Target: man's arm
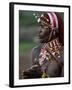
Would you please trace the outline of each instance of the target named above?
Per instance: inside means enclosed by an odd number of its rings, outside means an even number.
[[[37,78],[41,78],[42,74],[41,68],[39,64],[38,63],[39,61],[38,60],[40,51],[40,47],[38,45],[36,48],[35,46],[32,50],[31,54],[32,66],[26,70],[22,72],[22,76],[24,79]]]
[[[40,63],[39,62],[39,54],[41,49],[41,45],[37,46],[32,49],[31,55],[32,65]]]

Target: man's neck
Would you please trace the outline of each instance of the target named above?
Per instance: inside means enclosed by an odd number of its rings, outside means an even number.
[[[46,43],[56,40],[54,39],[58,39],[58,37],[55,37],[50,40],[48,40],[48,37],[44,37],[46,38],[40,39],[40,43]]]

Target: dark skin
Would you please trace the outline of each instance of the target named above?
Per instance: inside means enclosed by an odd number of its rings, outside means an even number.
[[[51,24],[47,25],[42,25],[40,22],[40,26],[39,37],[41,43],[46,43],[56,38],[59,34],[57,32],[54,37],[53,33],[52,31],[52,36],[53,37],[49,38],[52,30],[51,28]]]
[[[64,76],[63,68],[64,68],[62,64],[61,66],[62,62],[59,62],[59,63],[55,61],[50,62],[52,63],[49,62],[49,66],[48,67],[47,72],[49,75],[49,77],[57,77]],[[41,39],[41,43],[47,43],[48,41],[49,40],[45,38],[49,38],[48,34],[50,34],[51,28],[50,27],[46,28],[42,26],[41,27],[39,34],[39,38]],[[56,38],[55,36],[54,38]],[[58,35],[58,34],[57,33],[57,35]],[[52,37],[53,37],[53,36],[52,35]],[[51,37],[51,39],[52,39],[52,38]]]
[[[39,38],[41,39],[45,39],[43,38],[48,37],[48,34],[46,33],[50,33],[49,32],[48,28],[41,27],[40,31],[39,32]]]
[[[51,28],[50,27],[50,23],[48,27],[48,25],[42,25],[40,22],[40,26],[39,37],[41,39],[46,40],[47,37],[47,40],[49,36],[48,35],[50,32]]]
[[[22,72],[22,76],[24,79],[37,78],[41,78],[42,74],[42,73],[41,69],[39,65],[36,64],[34,65],[30,68],[25,71]]]
[[[46,71],[49,77],[58,77],[62,76],[63,77],[64,76],[63,72],[64,74],[63,70],[63,66],[59,65],[61,64],[55,61],[50,62],[52,63],[49,62],[49,66],[46,68],[48,68],[47,71]],[[25,71],[23,71],[23,78],[29,79],[30,78],[41,78],[42,74],[41,68],[40,68],[39,64],[36,64],[32,66],[32,67]],[[42,43],[46,43],[51,40],[57,37],[58,34],[57,32],[57,35],[53,36],[55,37],[51,36],[53,37],[49,40],[48,40],[50,32],[51,32],[51,25],[50,24],[48,25],[40,25],[40,29],[39,34],[40,42]],[[41,23],[40,22],[40,24],[41,24]]]

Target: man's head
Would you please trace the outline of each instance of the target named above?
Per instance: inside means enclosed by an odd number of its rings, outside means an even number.
[[[47,37],[48,40],[49,36],[48,34],[49,34],[51,30],[50,26],[44,25],[46,26],[40,25],[39,36],[40,39],[43,39]]]
[[[56,38],[57,37],[59,37],[59,34],[62,30],[62,34],[63,32],[62,28],[63,30],[63,26],[61,25],[62,23],[63,25],[61,18],[60,21],[57,14],[53,12],[50,12],[46,13],[46,12],[42,14],[38,17],[38,20],[37,20],[40,25],[39,37],[41,42],[48,42]],[[60,32],[60,28],[61,26],[61,30]],[[61,24],[60,23],[61,21]],[[60,35],[61,37],[61,34]]]
[[[48,37],[49,32],[50,34],[51,28],[51,24],[50,24],[48,19],[44,17],[46,16],[42,14],[40,18],[38,20],[39,25],[40,23],[40,28],[39,35],[40,39],[42,39],[46,37]],[[48,20],[48,21],[47,22],[47,20]]]

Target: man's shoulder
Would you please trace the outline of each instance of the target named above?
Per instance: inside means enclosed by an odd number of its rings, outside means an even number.
[[[42,46],[42,44],[40,44],[36,46],[32,49],[33,54],[35,52],[36,52],[40,51]]]
[[[36,63],[37,62],[39,58],[39,54],[42,46],[42,44],[40,44],[36,46],[32,49],[31,53],[32,59],[33,66],[35,62]]]

